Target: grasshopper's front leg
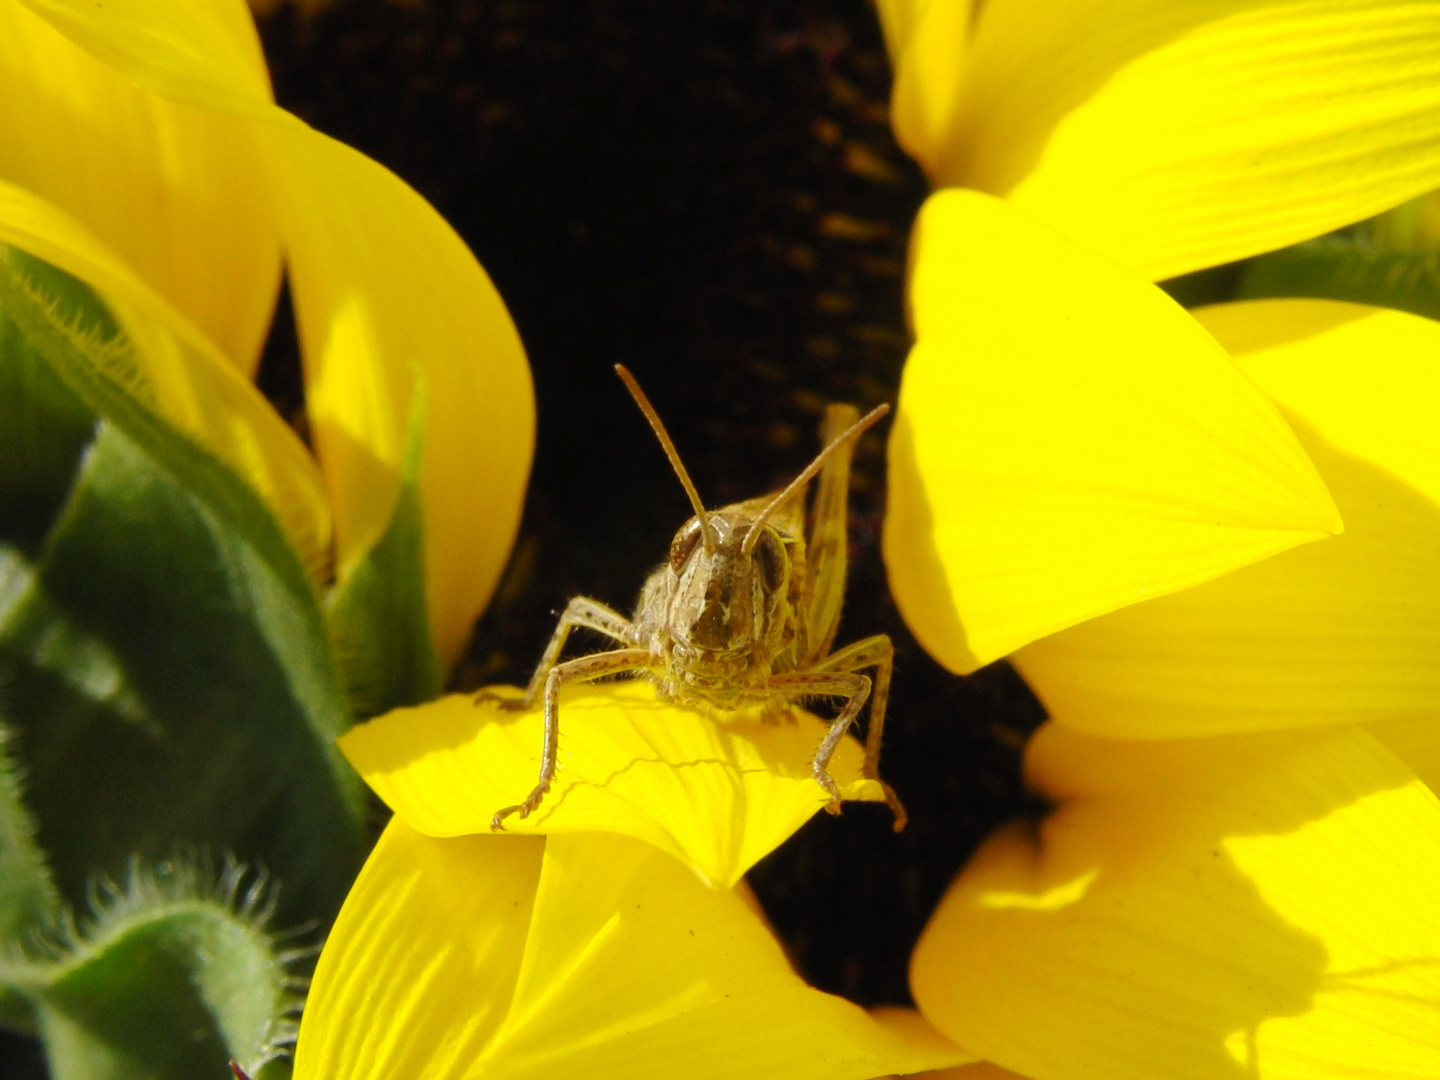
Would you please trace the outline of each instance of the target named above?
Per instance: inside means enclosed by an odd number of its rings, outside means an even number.
[[[768,686],[782,696],[844,696],[847,700],[816,753],[813,765],[815,780],[831,795],[830,812],[838,814],[841,803],[838,787],[827,769],[841,739],[868,700],[872,700],[865,758],[862,775],[881,784],[885,799],[893,814],[895,831],[902,831],[909,818],[895,791],[880,777],[878,769],[889,688],[893,667],[893,646],[887,635],[876,635],[852,644],[824,659],[811,670],[782,674],[772,678]],[[868,666],[875,669],[874,680],[857,672]]]
[[[829,813],[837,814],[841,812],[842,798],[837,783],[828,771],[828,765],[840,740],[858,715],[871,693],[872,681],[868,676],[852,672],[831,672],[810,671],[787,673],[773,677],[767,685],[771,691],[785,697],[843,697],[847,699],[840,713],[832,723],[812,763],[813,778],[832,798],[826,808]]]
[[[823,659],[817,666],[818,671],[855,671],[870,667],[875,669],[862,775],[881,784],[885,799],[894,816],[894,827],[897,832],[904,830],[908,816],[893,788],[880,777],[879,763],[893,667],[894,647],[888,636],[881,634],[862,639]],[[828,765],[830,754],[824,754],[823,761]]]
[[[556,666],[571,631],[578,627],[594,630],[626,645],[634,645],[637,641],[635,627],[624,616],[598,601],[583,596],[573,598],[568,604],[561,617],[521,699],[502,698],[487,689],[478,693],[474,700],[494,703],[508,711],[523,711],[533,707],[550,673]]]
[[[558,754],[558,694],[562,685],[589,681],[650,666],[653,660],[649,649],[633,648],[590,655],[555,665],[550,668],[544,682],[544,735],[538,783],[522,803],[499,810],[492,816],[491,829],[502,832],[504,818],[517,813],[523,820],[536,809],[549,789],[556,770]]]

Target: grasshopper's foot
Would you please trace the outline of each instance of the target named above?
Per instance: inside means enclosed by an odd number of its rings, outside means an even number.
[[[816,765],[813,769],[814,780],[830,795],[830,802],[825,805],[826,812],[837,816],[842,812],[843,800],[837,784],[828,771]]]
[[[545,795],[549,791],[550,785],[548,781],[537,786],[521,804],[504,808],[498,811],[492,816],[491,829],[496,832],[504,831],[503,820],[507,817],[517,814],[522,820],[526,818],[539,806]]]
[[[887,783],[878,777],[873,778],[882,786],[885,802],[892,812],[893,816],[893,830],[898,833],[903,831],[908,821],[908,814],[893,788]]]
[[[529,700],[528,695],[517,698],[501,695],[493,689],[488,688],[478,691],[472,698],[472,702],[477,705],[483,704],[497,706],[501,711],[516,712],[528,711],[533,706],[533,702]],[[519,807],[510,807],[495,816],[494,822],[506,815],[519,809]],[[498,827],[492,821],[492,828]]]

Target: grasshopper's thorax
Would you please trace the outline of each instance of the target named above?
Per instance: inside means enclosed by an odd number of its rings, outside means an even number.
[[[703,701],[722,708],[739,708],[766,700],[761,689],[772,673],[794,669],[802,648],[798,602],[804,574],[805,547],[798,528],[792,532],[780,515],[760,527],[763,531],[745,551],[745,539],[765,499],[730,506],[708,515],[714,531],[713,550],[706,551],[698,520],[692,519],[676,534],[667,563],[652,574],[641,597],[635,621],[642,640],[649,642],[663,666],[656,673],[663,694],[677,701]]]

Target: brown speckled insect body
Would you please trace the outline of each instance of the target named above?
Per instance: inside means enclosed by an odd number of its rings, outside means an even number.
[[[876,780],[894,648],[886,635],[875,635],[831,652],[843,601],[846,574],[849,467],[856,438],[889,410],[883,404],[861,419],[853,405],[830,405],[822,428],[822,453],[782,492],[707,512],[655,411],[627,369],[616,368],[660,440],[696,512],[674,536],[667,561],[648,577],[632,620],[586,596],[569,602],[522,699],[505,703],[506,708],[529,708],[543,696],[545,727],[539,782],[522,803],[497,811],[491,823],[498,830],[508,815],[529,816],[549,790],[556,768],[559,727],[558,697],[561,686],[630,672],[652,678],[664,700],[687,706],[732,710],[759,706],[768,714],[782,716],[793,702],[811,698],[843,698],[845,702],[813,759],[813,776],[832,799],[826,809],[838,813],[842,796],[827,768],[837,745],[868,699],[872,702],[863,774]],[[561,662],[559,657],[573,628],[594,630],[622,644],[620,648]],[[818,473],[820,482],[806,536],[804,492]],[[898,830],[904,827],[905,812],[894,792],[881,781]]]

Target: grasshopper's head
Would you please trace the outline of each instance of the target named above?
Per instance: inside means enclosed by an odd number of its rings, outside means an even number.
[[[830,441],[804,471],[776,495],[707,512],[660,419],[631,374],[620,364],[615,368],[657,436],[696,513],[678,532],[672,542],[662,588],[651,595],[656,607],[664,606],[664,622],[672,640],[686,662],[702,665],[712,662],[724,664],[723,654],[737,654],[759,647],[779,650],[793,634],[796,616],[797,567],[804,563],[803,523],[792,531],[781,523],[787,507],[794,509],[807,484],[819,473],[825,462],[882,416],[889,406],[879,406]]]
[[[755,524],[755,516],[744,503],[690,519],[676,534],[670,548],[667,571],[671,576],[666,624],[672,640],[683,649],[693,650],[697,658],[707,654],[742,652],[785,636],[786,621],[794,618],[790,595],[800,541],[770,524]],[[713,539],[709,548],[705,543],[705,524],[711,527]]]

